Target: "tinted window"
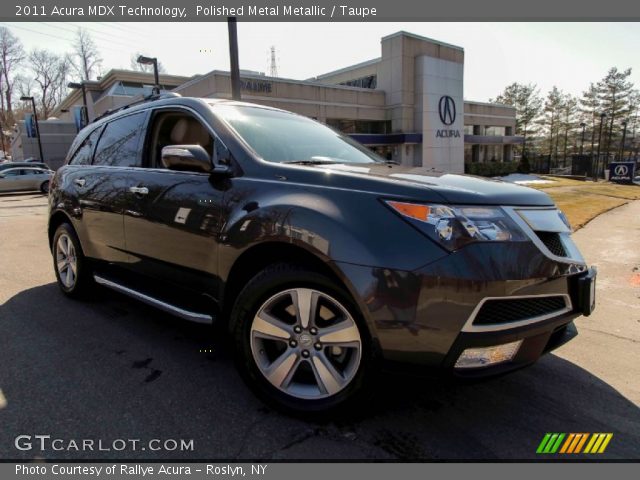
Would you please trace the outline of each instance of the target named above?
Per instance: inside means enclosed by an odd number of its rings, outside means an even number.
[[[140,113],[123,117],[108,123],[100,138],[94,157],[93,165],[124,166],[140,166],[141,162],[141,153],[139,148],[140,140],[144,127],[144,120],[147,112]]]
[[[2,174],[6,177],[11,176],[16,176],[20,174],[20,171],[18,170],[9,170]]]
[[[98,138],[101,129],[99,128],[91,133],[84,141],[73,156],[69,162],[69,164],[76,165],[86,165],[91,164],[92,158],[93,148]]]

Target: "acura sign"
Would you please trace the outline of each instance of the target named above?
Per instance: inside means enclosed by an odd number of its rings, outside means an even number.
[[[450,96],[446,95],[441,97],[438,103],[438,112],[441,123],[447,127],[453,125],[456,119],[457,113],[456,105],[454,99]],[[436,132],[436,138],[458,138],[461,136],[459,130],[455,129],[438,129]]]
[[[636,163],[634,162],[614,162],[609,165],[610,171],[609,180],[613,182],[620,183],[625,183],[632,184],[634,179]]]

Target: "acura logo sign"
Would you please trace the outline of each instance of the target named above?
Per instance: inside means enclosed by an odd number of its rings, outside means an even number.
[[[456,117],[456,106],[454,101],[452,97],[444,95],[440,98],[438,107],[439,115],[441,121],[444,125],[448,126],[452,125],[455,121]]]
[[[614,174],[617,176],[627,176],[628,174],[628,167],[625,165],[617,165],[614,170]]]

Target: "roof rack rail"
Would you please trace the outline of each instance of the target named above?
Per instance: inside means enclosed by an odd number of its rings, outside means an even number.
[[[135,100],[129,103],[119,107],[107,110],[101,115],[95,118],[91,123],[93,123],[107,116],[122,110],[124,110],[133,106],[147,102],[169,98],[174,98],[181,97],[180,93],[174,92],[166,92],[159,94],[153,93],[149,95],[142,97],[141,99]]]

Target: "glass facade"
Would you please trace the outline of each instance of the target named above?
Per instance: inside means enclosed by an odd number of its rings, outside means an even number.
[[[340,85],[363,88],[375,89],[377,85],[377,75],[371,75],[351,80],[346,81],[338,84]]]
[[[339,119],[328,118],[325,123],[338,131],[349,134],[384,134],[391,133],[391,121],[361,120]]]
[[[150,95],[154,86],[140,83],[123,81],[117,81],[104,95],[110,95],[133,96],[142,94],[145,95]],[[176,87],[173,86],[164,86],[160,85],[161,91],[166,92]]]
[[[504,145],[479,145],[479,162],[499,162],[503,161],[504,149]]]
[[[506,131],[505,127],[491,126],[485,126],[484,129],[483,135],[486,136],[504,136]]]

